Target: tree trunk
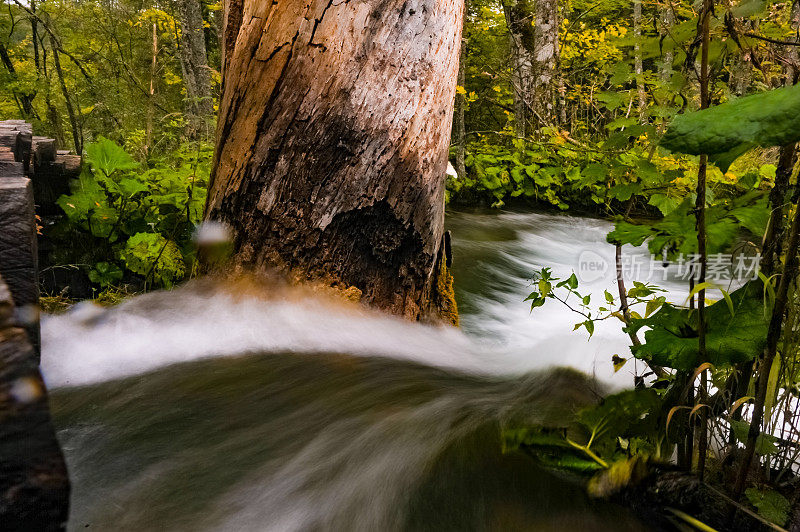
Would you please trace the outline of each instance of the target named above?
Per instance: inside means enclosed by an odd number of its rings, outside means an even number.
[[[636,82],[638,101],[638,107],[639,121],[643,124],[647,123],[647,117],[646,113],[647,105],[647,96],[643,76],[643,62],[641,46],[642,28],[642,5],[641,0],[634,0],[633,13],[634,35],[635,42],[634,45],[634,69],[636,77]]]
[[[181,50],[181,65],[186,93],[186,112],[188,121],[187,132],[191,138],[195,138],[203,132],[206,122],[211,116],[213,112],[213,104],[211,94],[211,79],[206,50],[204,27],[201,8],[199,0],[178,0],[179,13],[181,28],[180,46]]]
[[[784,54],[786,58],[786,68],[785,85],[796,85],[800,80],[800,51],[798,51],[798,46],[784,46]],[[797,41],[797,36],[800,31],[800,1],[794,0],[792,4],[790,15],[790,24],[795,36],[792,41]]]
[[[676,19],[672,0],[671,0],[660,10],[660,34],[662,41],[662,49],[668,40],[666,49],[662,50],[662,62],[660,72],[660,79],[663,84],[669,82],[672,76],[674,59],[675,58],[673,49],[674,45],[671,35]]]
[[[60,61],[58,49],[54,36],[51,33],[50,39],[55,69],[65,102],[72,132],[75,151],[76,154],[82,154],[83,142],[82,129],[78,120],[78,116],[74,109],[69,91],[66,84]]]
[[[33,100],[35,96],[35,92],[31,94],[20,92],[16,89],[11,91],[17,100],[24,118],[27,119],[34,117],[35,113],[33,106]],[[5,46],[0,42],[0,62],[2,62],[12,80],[17,80],[18,76],[16,70]]]
[[[530,0],[504,0],[503,8],[509,35],[510,52],[512,63],[512,85],[514,96],[514,124],[517,137],[524,138],[528,132],[528,126],[531,121],[531,114],[530,110],[533,104],[533,69],[535,44],[534,29],[532,24],[533,16],[533,8]]]
[[[464,179],[466,176],[465,157],[466,147],[466,137],[465,114],[466,103],[465,80],[466,58],[467,53],[466,40],[462,38],[459,63],[458,80],[458,84],[463,90],[457,93],[455,99],[455,116],[454,120],[456,139],[455,143],[457,148],[455,169],[459,178]],[[465,0],[464,13],[464,19],[466,22],[467,12],[467,2]]]
[[[533,111],[538,127],[555,125],[557,116],[556,109],[558,82],[557,67],[560,53],[559,34],[559,17],[558,0],[537,0],[534,15],[534,48],[532,73],[533,77]]]
[[[155,112],[155,89],[157,72],[158,44],[157,23],[152,23],[152,52],[149,94],[147,111],[146,132],[146,137],[144,150],[146,157],[149,157],[152,145],[154,116]]]
[[[753,79],[753,50],[750,46],[743,48],[739,48],[735,54],[730,67],[729,86],[730,92],[739,97],[746,95],[752,85]],[[752,20],[742,20],[742,25],[748,32],[755,32],[757,28],[757,23]]]
[[[215,167],[207,207],[207,218],[226,221],[235,232],[233,266],[251,266],[260,269],[277,268],[301,279],[323,281],[337,287],[360,290],[362,301],[411,319],[426,319],[453,309],[444,256],[444,185],[459,58],[463,0],[357,0],[335,3],[326,0],[266,2],[228,0],[224,45],[224,88],[220,106]]]

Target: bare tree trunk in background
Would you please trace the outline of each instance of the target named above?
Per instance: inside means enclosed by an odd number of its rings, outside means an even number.
[[[668,0],[667,4],[660,9],[660,33],[662,40],[662,62],[660,72],[660,78],[661,82],[666,83],[670,81],[673,72],[674,54],[674,44],[671,40],[671,33],[676,21],[672,0]],[[663,48],[666,44],[666,48]]]
[[[534,46],[532,76],[533,74],[533,94],[532,107],[538,127],[548,126],[557,124],[557,111],[556,107],[559,75],[557,71],[558,61],[560,54],[559,31],[559,15],[558,0],[536,0],[534,16]]]
[[[785,70],[786,74],[785,81],[785,85],[796,85],[800,80],[800,51],[798,46],[784,46],[784,55],[787,61]],[[798,33],[800,30],[800,0],[793,0],[790,16],[790,24],[795,35],[792,41],[796,43]]]
[[[634,40],[635,38],[634,49],[634,69],[636,77],[636,83],[638,99],[638,110],[640,123],[646,123],[647,119],[646,115],[647,101],[647,96],[643,78],[643,63],[641,46],[642,26],[642,5],[641,0],[634,0],[633,10]]]
[[[465,121],[466,93],[458,92],[455,98],[455,121],[456,143],[457,148],[455,169],[458,177],[462,179],[466,177],[465,156],[466,132]],[[465,79],[466,59],[467,51],[466,40],[462,37],[459,65],[458,78],[458,84],[465,92]],[[468,11],[468,2],[465,0],[464,13],[465,25]]]
[[[35,117],[35,111],[33,107],[33,100],[35,96],[35,93],[32,94],[22,93],[14,89],[13,93],[18,104],[23,117],[27,119]],[[15,67],[12,62],[7,50],[4,45],[0,42],[0,60],[6,69],[11,79],[16,80],[17,78],[17,72]]]
[[[220,104],[216,156],[206,213],[208,218],[230,223],[235,235],[233,265],[290,272],[295,279],[322,282],[361,296],[361,301],[411,319],[425,319],[443,315],[454,322],[451,279],[446,268],[444,237],[444,185],[458,67],[464,0],[357,0],[335,3],[325,0],[287,0],[270,4],[256,0],[227,0],[223,63],[224,89]]]
[[[211,94],[211,77],[207,58],[204,28],[200,0],[178,0],[178,6],[181,28],[181,64],[186,94],[186,112],[188,120],[187,133],[192,138],[197,138],[206,128],[206,122],[211,116],[213,112],[213,104]]]
[[[48,51],[43,41],[41,50],[42,56],[42,61],[41,61],[43,77],[45,84],[45,90],[46,116],[50,129],[50,134],[54,137],[57,148],[65,149],[67,146],[60,114],[53,101],[52,97],[52,84],[50,71],[48,69]]]
[[[154,22],[152,28],[152,56],[150,78],[149,96],[148,103],[146,129],[145,155],[149,156],[152,145],[152,139],[155,101],[155,81],[157,73],[157,59],[158,49],[157,26]]]
[[[535,43],[532,0],[503,0],[503,8],[509,35],[512,66],[512,85],[514,93],[514,108],[515,130],[517,137],[524,138],[529,131],[529,125],[532,121],[531,110],[533,103],[533,71]]]
[[[51,50],[52,50],[55,69],[62,91],[64,97],[72,132],[75,151],[76,154],[82,154],[82,144],[83,140],[81,127],[74,109],[68,89],[66,85],[63,72],[61,67],[57,44],[54,36],[50,33]]]
[[[736,52],[730,68],[729,89],[733,94],[739,97],[746,95],[752,84],[753,76],[753,61],[752,57],[753,51],[751,48],[740,48]],[[758,24],[752,20],[743,20],[742,25],[748,32],[755,32]]]
[[[560,21],[565,20],[569,15],[570,4],[569,0],[562,2],[561,11],[559,17],[559,23],[556,27],[556,37],[558,40],[558,49],[555,68],[557,77],[556,88],[558,96],[558,126],[564,128],[568,126],[567,109],[567,100],[566,96],[567,92],[565,70],[561,62],[560,45]],[[572,124],[569,124],[570,130],[572,134]]]

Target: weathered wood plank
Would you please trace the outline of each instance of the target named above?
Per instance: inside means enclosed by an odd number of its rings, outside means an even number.
[[[82,163],[82,159],[80,155],[76,155],[69,152],[65,153],[59,153],[55,156],[55,162],[64,165],[65,176],[69,179],[77,177],[81,170]]]
[[[24,164],[20,162],[4,160],[0,159],[0,180],[15,178],[24,178],[25,174]]]
[[[33,309],[37,307],[39,297],[38,278],[37,237],[32,184],[28,178],[0,178],[0,276],[4,277],[10,288],[15,305],[25,312],[35,316]],[[32,345],[38,349],[39,343],[39,332],[38,323],[30,323],[26,325]]]
[[[18,120],[9,120],[0,122],[0,146],[10,147],[14,154],[16,161],[23,163],[26,173],[31,158],[32,134],[32,126],[24,121]]]
[[[34,136],[32,142],[32,152],[34,168],[43,163],[54,161],[56,156],[56,144],[54,139],[40,136]]]

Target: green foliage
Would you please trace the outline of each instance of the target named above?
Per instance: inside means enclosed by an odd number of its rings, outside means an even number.
[[[765,346],[769,316],[765,311],[761,281],[753,281],[729,295],[733,307],[721,302],[716,303],[706,308],[706,347],[707,359],[701,359],[699,354],[697,312],[692,310],[679,308],[666,302],[657,313],[643,319],[633,319],[628,331],[634,333],[645,327],[644,344],[630,348],[635,356],[662,366],[684,371],[692,371],[705,361],[719,368],[753,360]]]
[[[620,218],[617,222],[613,231],[607,235],[608,243],[639,246],[647,241],[650,252],[657,256],[666,251],[670,257],[695,253],[698,249],[693,212],[694,206],[694,199],[688,196],[681,204],[661,219],[647,223],[635,224]],[[741,196],[720,201],[706,209],[707,251],[712,254],[729,251],[740,237],[740,228],[747,229],[753,237],[760,238],[765,231],[769,216],[769,210],[766,196],[761,191],[751,191]]]
[[[759,515],[779,526],[783,526],[788,519],[791,508],[791,503],[786,498],[776,491],[768,489],[764,490],[754,488],[750,488],[745,491],[746,497],[757,510]]]
[[[132,274],[155,286],[169,286],[181,279],[191,270],[194,259],[190,238],[195,226],[200,222],[204,206],[211,153],[210,147],[196,144],[184,146],[169,158],[159,162],[151,168],[142,169],[119,145],[107,139],[102,138],[86,147],[86,163],[83,173],[72,185],[72,193],[57,200],[67,217],[53,229],[52,237],[63,244],[54,257],[56,263],[83,263],[91,282],[104,287],[121,281]]]
[[[548,299],[557,301],[566,306],[583,320],[575,324],[574,331],[584,327],[590,337],[594,334],[595,323],[612,318],[616,318],[625,322],[623,314],[618,310],[617,298],[606,290],[604,294],[605,299],[597,308],[593,308],[591,294],[584,295],[578,291],[579,286],[578,277],[574,273],[564,280],[553,275],[550,268],[544,268],[534,273],[533,279],[534,291],[529,294],[525,301],[530,301],[532,311],[537,308],[543,306]],[[644,305],[644,316],[649,316],[663,305],[666,301],[665,297],[658,295],[663,290],[653,285],[634,281],[633,285],[626,293],[629,309],[635,309]],[[631,310],[631,316],[640,317],[636,310]]]
[[[756,451],[759,455],[766,456],[774,454],[779,450],[776,444],[778,439],[771,435],[761,433],[756,440]],[[741,443],[746,443],[748,439],[748,435],[750,427],[750,423],[739,420],[731,420],[730,424],[736,439]]]
[[[123,271],[115,264],[111,264],[107,262],[99,262],[88,273],[89,278],[92,283],[105,287],[112,285],[122,280],[123,276]]]
[[[530,426],[519,428],[510,428],[503,431],[504,450],[523,449],[530,453],[546,466],[578,473],[591,475],[609,468],[609,464],[637,456],[641,457],[659,453],[661,441],[659,417],[661,398],[654,389],[635,389],[608,396],[600,404],[577,411],[573,419],[565,419],[562,423],[570,425],[570,429],[540,426]]]
[[[137,233],[129,238],[124,248],[120,253],[120,257],[124,262],[127,269],[146,278],[151,278],[159,285],[168,287],[172,285],[174,281],[181,279],[185,273],[185,266],[182,254],[175,242],[168,240],[159,234],[151,233]]]
[[[723,170],[727,171],[733,161],[754,146],[781,146],[800,140],[800,131],[796,126],[796,117],[800,115],[800,86],[791,86],[740,98],[711,108],[677,116],[662,139],[661,146],[676,152],[698,155],[705,154]]]
[[[59,140],[59,149],[81,150],[73,143],[73,127],[80,142],[96,140],[102,135],[118,142],[137,160],[152,160],[179,148],[186,134],[186,94],[181,63],[181,25],[173,15],[174,7],[147,1],[122,0],[115,2],[88,1],[68,4],[54,0],[39,0],[35,4],[7,2],[0,20],[0,44],[5,54],[0,66],[0,119],[23,118],[32,122],[37,135],[46,135]],[[216,31],[206,31],[206,46],[213,88],[218,89],[220,55]],[[202,1],[205,28],[213,28],[223,13]],[[209,124],[203,136],[210,139],[214,124]],[[60,70],[55,67],[56,52],[60,60]],[[26,7],[35,9],[35,14],[27,11]],[[72,108],[72,114],[67,111],[68,102]],[[153,51],[154,37],[157,48]]]

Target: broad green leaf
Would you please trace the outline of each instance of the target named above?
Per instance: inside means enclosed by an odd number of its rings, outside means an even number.
[[[751,17],[763,11],[767,3],[765,0],[742,0],[729,10],[734,17],[741,18]]]
[[[725,172],[734,160],[752,146],[780,146],[800,140],[800,128],[795,127],[800,114],[800,86],[791,86],[740,98],[711,108],[677,116],[662,139],[661,146],[672,151],[696,155],[706,154]]]
[[[664,216],[668,215],[672,212],[681,204],[682,200],[679,198],[672,197],[665,194],[653,194],[648,201],[649,204],[659,209]]]
[[[760,516],[780,526],[784,525],[788,519],[791,508],[791,502],[775,490],[762,490],[755,488],[749,488],[744,492],[750,502],[757,510]]]
[[[639,246],[643,244],[645,240],[653,234],[651,227],[646,225],[637,225],[622,221],[619,221],[616,225],[614,230],[607,235],[607,241],[612,244],[630,244],[634,246]]]
[[[775,453],[778,451],[778,447],[776,446],[777,438],[771,435],[761,432],[756,441],[756,454],[763,456],[770,455]],[[729,420],[735,436],[741,443],[747,443],[750,426],[748,422],[740,420]]]
[[[136,169],[139,165],[123,148],[114,142],[106,138],[101,136],[97,141],[86,146],[86,160],[90,165],[94,171],[98,171],[103,173],[107,177],[117,171],[124,171]]]
[[[736,313],[731,316],[728,304],[715,303],[706,309],[707,330],[706,339],[707,360],[700,360],[697,327],[697,313],[665,303],[658,312],[646,319],[633,319],[628,331],[635,332],[644,327],[650,328],[644,334],[644,344],[630,348],[635,356],[663,366],[685,371],[692,371],[704,362],[711,362],[714,366],[723,367],[751,360],[759,354],[765,346],[768,321],[764,314],[761,283],[755,280],[729,295]]]

